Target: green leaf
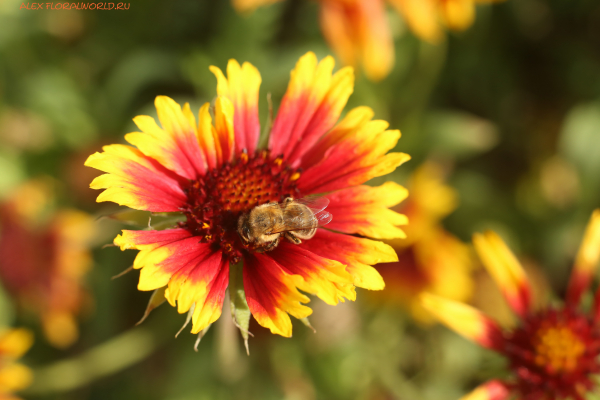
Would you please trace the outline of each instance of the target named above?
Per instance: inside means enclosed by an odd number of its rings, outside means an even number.
[[[315,333],[316,333],[316,329],[312,326],[308,318],[309,317],[306,317],[299,320],[304,324],[304,325],[310,329]]]
[[[248,355],[249,353],[248,339],[251,334],[249,331],[249,326],[251,315],[246,299],[243,283],[243,262],[241,262],[230,267],[230,281],[229,288],[231,308],[232,315],[234,322],[241,332]]]
[[[140,321],[136,323],[136,326],[144,322],[153,310],[157,308],[161,305],[166,302],[165,293],[167,286],[154,290],[151,296],[146,309],[143,316]],[[184,327],[189,323],[188,319]],[[176,338],[179,333],[178,331]]]
[[[111,219],[130,226],[140,228],[149,228],[155,230],[162,230],[174,227],[180,222],[185,221],[185,216],[182,214],[177,212],[171,213],[152,213],[145,211],[127,209],[119,211],[106,215],[100,217],[99,219]]]

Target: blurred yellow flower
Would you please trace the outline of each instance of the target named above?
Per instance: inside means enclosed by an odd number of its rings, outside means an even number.
[[[73,343],[78,337],[78,329],[75,317],[81,310],[87,295],[82,282],[84,276],[90,267],[92,261],[87,247],[94,232],[93,218],[80,211],[69,209],[56,210],[53,204],[52,185],[46,180],[33,180],[24,184],[12,192],[10,196],[0,203],[0,280],[5,288],[17,301],[20,307],[32,311],[40,316],[44,332],[49,342],[56,347],[63,348]]]
[[[457,300],[466,301],[471,297],[473,290],[472,270],[473,266],[471,253],[467,245],[441,227],[440,221],[455,209],[457,204],[457,196],[454,190],[443,182],[443,167],[428,161],[415,171],[409,183],[410,196],[405,206],[398,210],[408,216],[410,224],[405,228],[408,239],[389,241],[398,254],[399,262],[380,264],[376,266],[386,282],[386,288],[383,292],[373,293],[374,297],[382,301],[399,304],[408,308],[416,319],[422,322],[430,322],[431,318],[418,301],[417,297],[421,292],[426,291]]]
[[[12,329],[8,330],[0,330],[0,399],[5,400],[15,400],[18,399],[11,394],[28,386],[32,379],[32,373],[27,367],[15,362],[18,359],[30,348],[33,342],[33,335],[28,331],[24,329]]]
[[[361,63],[367,77],[374,81],[379,81],[389,74],[394,64],[394,47],[391,31],[387,20],[384,0],[317,0],[320,6],[320,22],[322,31],[329,44],[345,64],[355,66]],[[498,2],[504,0],[387,0],[405,20],[412,31],[420,38],[434,44],[444,39],[444,27],[459,32],[471,26],[475,17],[476,3],[487,3]],[[234,7],[240,12],[249,12],[260,6],[272,4],[282,0],[232,0]]]

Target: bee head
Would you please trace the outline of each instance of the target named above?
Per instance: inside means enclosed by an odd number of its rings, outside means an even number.
[[[248,221],[248,215],[243,215],[239,218],[238,223],[238,233],[243,240],[243,241],[248,242],[246,243],[251,242],[250,237],[251,233]]]
[[[243,238],[248,241],[250,241],[250,230],[248,226],[243,226],[242,231],[241,233]]]

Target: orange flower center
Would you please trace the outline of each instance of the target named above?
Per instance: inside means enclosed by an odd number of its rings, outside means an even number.
[[[239,217],[259,205],[271,202],[281,202],[288,197],[301,197],[295,184],[301,173],[291,168],[284,162],[282,157],[271,158],[267,151],[261,151],[252,155],[242,154],[235,163],[228,163],[209,171],[201,179],[191,182],[185,190],[188,197],[187,205],[182,211],[188,220],[180,225],[200,238],[201,243],[210,243],[224,251],[234,263],[239,261],[243,251],[259,251],[263,249],[244,244],[237,233],[237,225]]]
[[[549,372],[557,373],[564,372],[571,372],[576,369],[578,360],[585,351],[585,345],[579,338],[569,327],[562,326],[556,327],[542,327],[536,333],[533,343],[536,354],[534,360],[537,365],[549,369]]]

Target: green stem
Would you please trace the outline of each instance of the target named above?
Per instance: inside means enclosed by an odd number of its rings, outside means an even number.
[[[75,357],[57,362],[34,370],[34,384],[24,392],[25,395],[57,393],[70,391],[84,386],[98,379],[118,372],[142,360],[152,354],[161,341],[150,330],[139,327],[125,332]]]

